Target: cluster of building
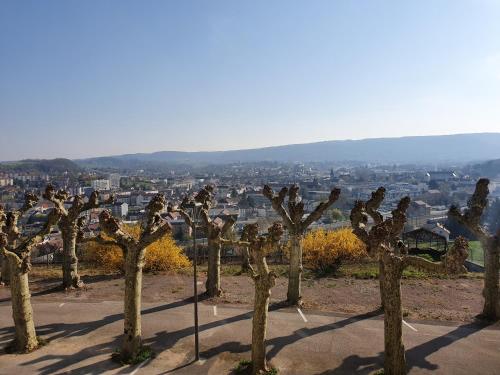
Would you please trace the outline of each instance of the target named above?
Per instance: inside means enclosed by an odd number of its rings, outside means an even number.
[[[327,199],[332,188],[337,187],[342,190],[341,198],[334,206],[335,213],[330,210],[313,226],[331,228],[349,225],[349,212],[355,200],[366,200],[380,186],[386,187],[386,199],[381,209],[387,216],[403,196],[411,196],[412,202],[408,214],[408,232],[421,227],[448,237],[450,234],[444,226],[447,218],[447,209],[450,204],[465,205],[475,186],[475,179],[456,171],[440,170],[429,170],[419,167],[366,167],[333,168],[320,164],[309,165],[299,164],[256,163],[227,165],[179,172],[172,171],[161,174],[142,171],[131,171],[119,173],[107,173],[96,171],[79,176],[34,174],[0,174],[0,204],[14,209],[22,205],[25,190],[42,190],[48,182],[73,194],[89,196],[96,189],[104,200],[113,193],[116,202],[107,207],[116,217],[129,222],[140,220],[149,201],[158,193],[163,193],[170,202],[177,204],[187,195],[193,194],[205,185],[209,184],[215,187],[212,207],[209,213],[215,222],[221,225],[230,217],[236,220],[236,232],[246,224],[257,222],[264,229],[278,218],[270,203],[262,194],[263,184],[268,184],[276,191],[292,184],[299,184],[306,213],[310,212],[323,200]],[[175,238],[180,241],[186,241],[191,234],[190,229],[180,217],[174,215],[171,219]],[[50,207],[49,202],[42,202],[26,220],[25,225],[35,225],[43,220],[43,216]],[[98,209],[88,213],[88,231],[97,230]],[[492,182],[492,195],[500,196],[500,183]]]

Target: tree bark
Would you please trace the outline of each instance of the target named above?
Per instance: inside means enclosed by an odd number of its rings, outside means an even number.
[[[379,258],[379,284],[381,303],[381,307],[383,311],[384,308],[385,299],[384,294],[384,281],[385,277],[384,264],[382,257],[380,260]]]
[[[144,258],[144,249],[136,249],[130,248],[125,255],[125,285],[124,308],[124,336],[121,354],[122,360],[127,362],[136,357],[142,347],[141,328],[141,302],[142,280],[142,274]]]
[[[10,284],[10,275],[8,261],[4,255],[0,255],[1,260],[2,262],[1,269],[0,282],[5,284],[6,285]]]
[[[70,223],[65,225],[61,225],[61,231],[63,242],[63,261],[62,265],[63,277],[63,288],[79,288],[83,286],[83,284],[78,273],[78,259],[76,253],[76,248],[77,228]]]
[[[482,315],[486,318],[493,321],[500,319],[500,301],[499,278],[499,266],[500,240],[494,237],[482,243],[485,255],[484,289],[483,287],[484,305]]]
[[[255,285],[255,291],[254,312],[252,322],[252,374],[257,374],[268,371],[266,359],[266,336],[269,301],[271,293],[270,275],[262,274],[254,277]]]
[[[207,296],[212,297],[216,297],[221,295],[222,293],[220,281],[220,274],[221,252],[221,245],[219,241],[215,241],[208,238],[208,265],[206,285],[206,292]]]
[[[384,273],[383,286],[385,299],[384,310],[384,333],[385,349],[384,374],[389,375],[401,375],[406,374],[406,370],[405,351],[402,339],[402,307],[400,281],[403,269],[400,258],[391,254],[386,253],[381,256],[383,260]]]
[[[242,256],[241,273],[245,273],[250,271],[251,267],[250,261],[250,257],[249,253],[248,246],[244,246],[242,249]]]
[[[10,274],[10,283],[12,306],[13,318],[15,325],[15,333],[13,347],[17,352],[29,352],[37,348],[38,344],[33,317],[33,312],[31,304],[28,277],[28,273],[22,271],[22,262],[16,255],[10,254],[5,257]]]
[[[301,285],[302,263],[302,252],[301,235],[297,234],[291,234],[290,260],[289,271],[289,279],[287,295],[287,300],[289,304],[294,305],[300,305],[302,297],[301,296]]]

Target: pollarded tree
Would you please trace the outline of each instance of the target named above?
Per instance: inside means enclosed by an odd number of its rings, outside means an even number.
[[[406,211],[409,207],[410,199],[406,196],[398,204],[397,208],[392,211],[392,217],[384,220],[381,214],[377,211],[378,205],[373,206],[373,200],[367,202],[357,201],[351,212],[351,221],[354,233],[366,244],[368,254],[379,259],[381,283],[384,311],[384,344],[385,350],[384,373],[388,375],[399,375],[406,374],[406,366],[404,346],[402,340],[402,322],[401,279],[404,269],[411,266],[433,272],[448,273],[456,273],[467,272],[463,264],[467,256],[468,242],[462,238],[457,239],[442,262],[431,262],[417,256],[406,255],[406,250],[400,239],[406,220]],[[375,224],[369,231],[367,227],[369,215],[373,218]],[[383,200],[383,191],[379,189],[372,197]]]
[[[363,208],[369,216],[373,219],[373,224],[377,225],[383,223],[383,217],[378,211],[379,208],[383,201],[385,197],[385,187],[379,187],[376,191],[371,193],[371,198],[364,204]],[[381,307],[384,308],[384,303],[385,299],[383,294],[384,292],[384,272],[383,261],[382,257],[379,257],[379,288],[381,299]],[[359,228],[355,227],[353,231],[358,237],[362,237],[363,233]],[[377,254],[379,249],[373,249],[372,247],[371,252]],[[356,202],[356,205],[363,205],[363,202]],[[358,212],[356,209],[351,212]],[[352,215],[351,217],[351,223],[353,220]],[[368,224],[368,221],[364,225]],[[366,219],[368,220],[368,216]]]
[[[184,219],[187,225],[193,228],[195,222],[191,216],[186,211],[187,207],[193,203],[200,203],[201,205],[197,213],[200,217],[207,236],[208,246],[208,265],[206,285],[206,294],[210,297],[220,296],[222,292],[220,277],[222,240],[225,235],[231,230],[235,222],[232,218],[222,221],[220,225],[212,220],[209,215],[210,204],[213,191],[213,186],[207,185],[197,193],[193,199],[185,198],[179,207],[175,208],[169,208],[169,212],[179,212]]]
[[[142,348],[141,327],[141,306],[142,274],[146,249],[150,245],[171,232],[171,227],[169,223],[161,218],[160,213],[166,205],[164,194],[157,194],[149,203],[146,208],[146,213],[141,225],[141,232],[138,237],[134,237],[124,229],[121,223],[106,210],[102,211],[99,217],[100,226],[103,233],[114,240],[107,240],[99,236],[92,239],[104,245],[117,245],[124,252],[125,266],[124,327],[124,335],[121,353],[121,359],[125,362],[129,362],[137,357]]]
[[[486,227],[481,225],[481,218],[488,204],[489,180],[485,178],[481,178],[476,184],[475,191],[472,196],[468,201],[467,208],[463,213],[456,207],[452,206],[449,211],[449,215],[453,217],[477,237],[481,244],[485,254],[484,288],[483,289],[484,303],[482,315],[489,320],[496,320],[500,319],[500,291],[499,287],[500,235],[500,229],[494,234],[488,231]]]
[[[201,218],[206,231],[208,243],[208,264],[206,286],[206,293],[208,297],[220,296],[222,292],[220,277],[222,240],[225,235],[231,230],[235,222],[232,218],[230,218],[224,221],[219,225],[210,218],[207,208],[203,208],[200,213]]]
[[[250,266],[251,276],[255,284],[254,309],[252,323],[252,374],[256,374],[267,373],[268,369],[266,358],[266,340],[269,302],[272,287],[275,285],[276,274],[269,270],[266,260],[266,256],[279,241],[283,233],[283,226],[279,223],[274,223],[268,230],[267,236],[258,236],[258,224],[249,224],[244,231],[245,235],[243,239],[248,243],[252,257],[255,263],[255,269]]]
[[[245,225],[241,234],[241,241],[235,245],[240,246],[242,258],[241,269],[241,273],[245,273],[253,270],[251,266],[249,247],[250,243],[249,241],[249,237],[252,233],[251,234],[252,225]]]
[[[304,205],[299,196],[299,186],[293,185],[289,188],[283,187],[278,194],[275,194],[271,187],[265,185],[263,189],[263,195],[270,200],[273,208],[281,217],[284,225],[289,232],[291,245],[290,252],[289,281],[288,285],[287,300],[290,304],[301,305],[301,285],[302,263],[302,248],[301,241],[308,227],[320,218],[327,209],[333,205],[340,195],[340,189],[335,188],[331,192],[328,200],[321,203],[304,219]],[[285,198],[288,198],[287,208],[285,208]]]
[[[0,205],[0,212],[1,218],[0,227],[0,231],[4,231],[7,236],[7,241],[11,247],[15,247],[16,243],[20,236],[20,231],[18,227],[18,219],[37,204],[38,200],[38,196],[30,192],[26,192],[24,199],[24,203],[20,210],[16,210],[5,212],[3,206]],[[2,283],[8,284],[10,281],[10,274],[9,272],[10,268],[7,261],[3,255],[2,260],[1,279]]]
[[[12,306],[15,329],[12,347],[15,351],[22,352],[29,352],[36,349],[39,344],[36,334],[30,297],[28,274],[31,268],[30,255],[33,248],[39,243],[43,241],[45,236],[50,233],[52,227],[57,224],[61,215],[57,208],[52,209],[48,215],[47,221],[39,231],[33,235],[26,237],[22,237],[17,223],[18,219],[23,213],[36,204],[37,200],[36,196],[30,194],[26,194],[25,204],[20,211],[10,212],[5,213],[0,210],[0,252],[4,257],[9,274]]]
[[[80,288],[83,284],[78,273],[78,259],[76,253],[76,241],[78,233],[78,221],[82,213],[91,209],[98,208],[104,204],[109,204],[113,202],[113,196],[103,202],[99,202],[99,191],[92,192],[87,202],[85,202],[83,197],[79,195],[71,197],[67,191],[63,190],[56,190],[52,185],[48,185],[43,195],[44,198],[53,203],[61,213],[61,219],[58,225],[61,232],[63,243],[63,260],[62,265],[63,279],[62,286],[65,288]],[[70,206],[67,210],[64,203],[69,200],[72,202]]]

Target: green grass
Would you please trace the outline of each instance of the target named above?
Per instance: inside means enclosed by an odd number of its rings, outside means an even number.
[[[247,372],[251,367],[252,362],[248,360],[241,360],[238,364],[234,371],[237,374],[241,374]]]
[[[126,360],[123,359],[121,355],[120,349],[116,349],[114,353],[112,355],[112,360],[123,365],[127,364],[130,365],[135,365],[143,362],[148,359],[154,358],[155,357],[155,353],[154,352],[150,347],[146,346],[142,346],[138,354],[133,358]]]
[[[349,277],[357,279],[377,279],[379,276],[378,262],[361,262],[359,263],[347,264],[341,265],[336,275],[338,277]],[[445,274],[433,273],[411,267],[407,267],[403,272],[403,279],[420,279],[435,278],[444,279],[449,277]]]
[[[468,260],[469,260],[474,263],[481,264],[479,265],[484,265],[484,255],[482,247],[480,241],[469,241],[469,255]]]
[[[241,272],[241,264],[221,264],[221,276],[247,276],[247,274]],[[269,265],[269,269],[275,272],[278,277],[288,277],[288,265],[277,265],[273,264]],[[175,271],[178,273],[191,276],[193,275],[193,269],[194,268],[190,267],[177,270]],[[197,273],[207,273],[207,264],[197,266]]]
[[[248,360],[241,360],[238,364],[234,371],[235,374],[241,374],[241,375],[250,373],[252,369],[252,362]],[[278,371],[275,367],[271,368],[264,374],[262,375],[278,375]]]

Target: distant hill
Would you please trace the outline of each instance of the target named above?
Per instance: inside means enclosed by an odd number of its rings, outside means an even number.
[[[129,163],[140,166],[140,162],[155,163],[177,163],[194,164],[271,161],[288,162],[309,162],[313,161],[340,162],[345,161],[399,164],[410,163],[461,163],[478,162],[486,160],[500,158],[500,133],[478,133],[437,136],[418,136],[395,138],[378,138],[359,140],[343,140],[279,146],[254,149],[206,152],[191,152],[165,151],[150,153],[129,154],[116,156],[78,160],[78,165],[95,167],[101,164],[111,167],[120,168]]]
[[[81,168],[74,162],[68,159],[60,158],[55,159],[29,159],[13,162],[4,162],[0,163],[0,172],[20,172],[18,173],[36,172],[50,174],[61,174],[67,172],[71,174],[75,174],[81,171]]]
[[[499,176],[500,176],[500,159],[496,159],[494,160],[490,160],[486,162],[473,165],[471,168],[471,172],[475,174],[477,174],[484,177],[495,178]]]

